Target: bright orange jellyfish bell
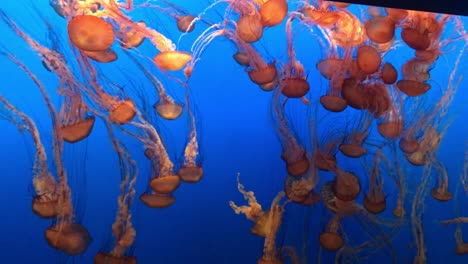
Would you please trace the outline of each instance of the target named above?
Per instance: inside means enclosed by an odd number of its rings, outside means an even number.
[[[279,24],[283,21],[287,14],[288,10],[288,5],[286,0],[268,0],[268,1],[261,5],[260,8],[261,21],[264,27],[271,27],[275,26]]]
[[[80,49],[88,51],[102,51],[106,50],[113,44],[115,37],[114,31],[111,24],[100,18],[92,15],[78,15],[71,19],[68,24],[68,31],[69,37],[71,41],[74,45]]]
[[[95,120],[95,116],[89,116],[84,119],[79,121],[79,122],[69,125],[62,126],[60,129],[64,140],[69,143],[75,143],[84,139],[88,137],[92,130],[94,125]]]
[[[140,195],[140,199],[144,204],[150,208],[157,209],[166,208],[173,204],[174,203],[176,198],[171,194],[167,194],[149,193],[142,193],[144,194]]]
[[[192,58],[192,55],[186,52],[178,51],[163,51],[155,56],[153,60],[157,67],[158,67],[164,70],[173,71],[179,70],[183,68]]]

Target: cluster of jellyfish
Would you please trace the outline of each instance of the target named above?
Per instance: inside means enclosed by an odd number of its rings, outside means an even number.
[[[45,230],[45,238],[49,246],[71,256],[84,254],[92,240],[90,232],[76,219],[72,193],[63,159],[63,146],[87,140],[96,121],[104,123],[112,146],[118,157],[121,180],[114,223],[112,227],[113,243],[112,250],[95,252],[94,263],[138,263],[130,250],[137,237],[132,217],[133,203],[140,202],[149,208],[160,209],[169,207],[176,202],[175,193],[181,184],[193,184],[202,180],[204,174],[201,154],[199,117],[193,100],[190,81],[204,52],[214,39],[223,38],[235,47],[232,57],[245,71],[253,86],[260,88],[271,101],[268,111],[282,148],[278,161],[285,165],[283,188],[274,198],[269,209],[263,210],[252,191],[246,191],[237,174],[237,186],[248,205],[229,204],[235,214],[243,214],[254,223],[250,233],[265,238],[257,264],[310,263],[294,246],[278,246],[277,235],[283,223],[283,216],[291,206],[314,207],[324,205],[327,222],[316,239],[323,250],[334,252],[337,263],[364,258],[379,250],[393,251],[392,241],[404,226],[410,226],[416,249],[413,258],[414,263],[428,262],[422,217],[429,182],[434,184],[429,193],[437,202],[448,202],[454,197],[446,167],[436,154],[453,119],[449,111],[462,78],[460,71],[467,59],[468,34],[460,17],[442,14],[378,7],[358,7],[345,3],[316,0],[218,0],[206,3],[205,9],[197,14],[168,1],[66,0],[50,0],[50,6],[68,31],[67,39],[60,38],[54,26],[41,15],[41,21],[48,29],[47,42],[37,40],[1,9],[0,19],[28,48],[33,50],[46,70],[54,74],[59,84],[56,92],[62,97],[61,105],[56,106],[40,78],[11,52],[7,44],[0,46],[0,54],[25,73],[39,91],[50,115],[52,126],[52,156],[54,166],[50,166],[39,128],[33,119],[0,94],[1,117],[32,137],[35,147],[32,181],[33,188],[32,211],[40,218],[51,220],[51,226]],[[144,92],[132,99],[124,87],[103,73],[101,66],[119,63],[119,56],[126,56],[153,86],[158,96],[157,102],[148,102]],[[179,119],[185,110],[188,123],[183,159],[173,160],[157,123]],[[151,164],[151,175],[147,190],[135,200],[138,164],[117,132],[136,141]],[[293,46],[296,32],[313,36],[321,49],[321,59],[315,62],[315,68],[305,68]],[[152,10],[170,18],[182,35],[178,40],[164,36],[161,24],[133,19],[132,13],[140,10]],[[286,49],[280,58],[268,58],[268,48],[259,44],[268,28],[279,28],[285,32]],[[348,217],[362,225],[371,238],[356,247],[342,224]],[[463,242],[461,224],[468,223],[468,217],[458,216],[440,221],[440,225],[457,224],[455,254],[468,254],[468,243]],[[449,53],[455,58],[445,72],[446,83],[437,83],[430,74]],[[411,51],[414,56],[399,67],[386,55],[401,49]],[[196,26],[203,29],[187,51],[179,50],[176,44],[193,31]],[[184,102],[176,100],[165,87],[167,83],[185,90]],[[300,119],[289,114],[288,107],[306,107],[311,114]],[[353,116],[353,121],[322,127],[323,118],[345,118]],[[140,52],[139,47],[145,41],[152,43],[153,55]],[[457,185],[468,189],[466,164]],[[387,191],[389,184],[398,191],[389,204]],[[359,172],[345,169],[348,162],[361,165]],[[298,121],[307,127],[307,138],[297,130]],[[319,72],[321,81],[308,79],[310,72]],[[219,21],[205,14],[217,11]],[[325,83],[326,89],[317,89],[318,82]],[[392,217],[380,217],[387,210]],[[412,176],[411,169],[417,169],[417,174]],[[415,187],[409,190],[410,181]]]

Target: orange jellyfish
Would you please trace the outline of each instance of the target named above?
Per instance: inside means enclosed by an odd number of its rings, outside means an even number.
[[[68,31],[69,37],[71,41],[74,45],[80,49],[87,51],[95,52],[102,51],[106,50],[113,44],[115,37],[114,31],[112,25],[104,20],[96,16],[92,15],[77,15],[69,21],[68,26]]]
[[[300,9],[301,14],[303,14],[303,18],[305,23],[311,24],[323,28],[330,28],[340,19],[341,15],[339,11],[331,9],[331,3],[326,1],[317,1],[317,7],[307,3]]]
[[[135,193],[135,185],[137,177],[137,165],[135,161],[131,159],[130,154],[124,145],[115,136],[110,122],[106,120],[106,127],[114,149],[117,153],[120,165],[121,175],[120,193],[117,200],[118,204],[118,209],[116,215],[115,221],[112,226],[112,231],[115,241],[113,249],[108,253],[100,251],[95,255],[94,262],[99,264],[112,263],[126,263],[124,264],[136,263],[136,257],[124,256],[125,251],[134,243],[136,235],[135,229],[132,223],[132,215],[130,211],[130,207],[133,202]]]
[[[135,63],[138,67],[152,83],[155,86],[159,99],[153,106],[156,111],[158,115],[167,120],[174,120],[180,117],[183,111],[183,105],[179,103],[176,103],[174,99],[170,95],[166,93],[166,90],[163,85],[155,75],[153,74],[137,60],[134,56],[127,52],[127,54]]]
[[[85,227],[80,224],[74,222],[73,206],[71,196],[71,190],[67,182],[67,174],[62,160],[63,142],[58,116],[45,88],[36,76],[20,61],[14,55],[7,53],[3,53],[7,58],[19,66],[19,68],[25,72],[36,85],[39,88],[52,120],[53,130],[53,151],[54,161],[59,181],[57,188],[58,200],[57,204],[58,212],[56,222],[46,230],[45,237],[50,246],[56,249],[60,250],[69,255],[78,255],[83,253],[91,242],[91,236]]]
[[[199,151],[199,145],[198,134],[195,116],[193,112],[195,108],[191,109],[191,102],[189,96],[188,85],[186,88],[186,101],[188,116],[190,120],[190,130],[187,143],[185,147],[184,154],[184,161],[177,173],[182,181],[188,183],[196,183],[200,181],[204,174],[204,172],[201,163],[201,159]]]
[[[377,43],[385,43],[389,42],[394,38],[395,28],[395,23],[390,17],[386,16],[374,16],[366,21],[365,25],[366,33],[369,39]]]
[[[158,5],[152,4],[148,2],[140,4],[139,7],[146,8],[152,8],[164,13],[168,15],[176,20],[177,29],[183,33],[188,33],[193,31],[195,27],[196,18],[192,15],[186,10],[179,6],[175,5],[175,4],[165,0],[162,0],[163,3],[169,7],[158,6]]]
[[[288,57],[288,61],[283,68],[281,76],[279,83],[280,89],[282,94],[289,98],[302,98],[309,92],[310,86],[306,79],[305,72],[303,65],[298,61],[297,61],[292,41],[292,20],[296,17],[292,14],[288,19],[286,23],[286,30],[288,47],[287,49]]]
[[[365,141],[369,134],[369,130],[373,120],[373,116],[366,111],[360,113],[361,114],[358,122],[356,126],[352,131],[350,135],[348,135],[343,139],[343,143],[339,144],[339,149],[345,156],[353,158],[359,158],[367,153],[367,149],[363,145],[364,141]]]
[[[108,117],[114,124],[122,125],[131,121],[136,116],[136,107],[134,102],[130,98],[123,99],[125,96],[122,89],[106,78],[104,82],[108,87],[113,89],[117,93],[121,94],[118,96],[114,96],[108,93],[98,81],[98,75],[96,70],[90,63],[86,56],[79,56],[78,61],[82,75],[86,78],[88,85],[82,85],[82,88],[85,93],[85,95],[89,97],[91,102],[96,105],[93,111],[102,113],[107,112],[109,113]],[[103,75],[100,75],[101,78],[105,78]]]
[[[315,126],[311,126],[311,133],[313,153],[313,158],[314,164],[319,170],[326,171],[333,171],[336,167],[336,153],[338,150],[338,146],[341,142],[342,136],[341,134],[337,134],[337,131],[330,127],[324,133],[323,138],[319,139],[316,130]]]
[[[285,114],[285,104],[287,99],[281,104],[280,99],[279,91],[278,89],[274,91],[274,96],[272,104],[272,117],[275,122],[275,127],[280,139],[282,146],[282,153],[281,158],[285,161],[286,165],[286,169],[289,175],[294,176],[299,176],[307,172],[310,165],[305,148],[300,144],[299,139],[295,134],[294,130],[289,124],[287,118]]]
[[[138,140],[143,143],[147,156],[151,158],[152,173],[152,177],[149,183],[150,186],[153,191],[159,194],[171,194],[180,186],[180,178],[174,171],[174,165],[170,159],[165,146],[157,130],[149,123],[145,119],[137,109],[138,118],[141,122],[131,122],[132,125],[141,130],[142,135],[131,133],[130,134]]]
[[[357,55],[356,60],[358,65],[362,72],[366,73],[367,74],[372,74],[378,71],[380,67],[381,61],[381,56],[377,50],[374,47],[366,45],[361,45],[357,50]]]
[[[319,239],[320,245],[325,249],[331,251],[336,251],[344,246],[344,241],[342,237],[338,232],[338,230],[340,226],[341,215],[337,214],[335,214],[329,222],[326,227],[325,231],[320,234]]]
[[[86,116],[86,106],[81,95],[81,85],[68,66],[64,56],[56,50],[52,50],[40,44],[24,32],[4,13],[0,11],[0,17],[17,35],[25,40],[33,50],[37,52],[46,68],[55,73],[60,80],[60,85],[58,88],[58,93],[64,96],[64,101],[61,109],[59,113],[59,118],[61,122],[60,128],[62,133],[63,138],[66,142],[71,143],[79,142],[89,136],[94,125],[95,116]],[[50,24],[45,21],[49,31],[49,37],[52,42],[52,45],[57,46],[57,37]]]
[[[385,159],[384,152],[379,148],[375,153],[372,162],[371,167],[369,171],[369,188],[364,198],[363,204],[365,209],[371,213],[376,214],[383,212],[386,208],[386,198],[383,189],[384,185],[383,178],[380,165],[381,159]]]
[[[58,186],[55,179],[49,171],[47,158],[47,154],[41,140],[39,132],[33,120],[19,110],[6,99],[0,95],[0,101],[5,109],[9,111],[1,111],[1,118],[12,121],[20,129],[26,129],[32,136],[36,150],[34,161],[33,173],[33,177],[32,181],[35,193],[32,200],[32,211],[41,218],[52,218],[57,217],[59,211],[58,204],[58,194],[56,191]]]
[[[281,205],[279,203],[284,196],[284,192],[279,192],[272,202],[269,210],[265,212],[255,198],[254,192],[245,190],[244,186],[240,182],[240,175],[238,172],[237,177],[237,186],[239,191],[244,197],[244,199],[248,201],[248,205],[242,206],[238,206],[231,200],[229,204],[236,214],[244,214],[247,218],[255,223],[251,231],[253,233],[260,236],[265,237],[263,252],[262,256],[257,263],[262,264],[282,264],[283,262],[278,257],[278,252],[276,246],[276,235],[281,225],[285,204]]]
[[[285,180],[284,187],[284,191],[286,196],[290,201],[306,206],[314,205],[320,200],[320,196],[313,191],[317,185],[319,181],[319,176],[317,168],[314,166],[309,166],[308,171],[301,177],[287,176]]]
[[[403,104],[402,99],[399,93],[394,89],[392,89],[393,96],[392,104],[388,112],[383,115],[378,121],[377,128],[378,132],[382,137],[386,139],[395,140],[399,138],[402,132],[404,124],[403,123],[403,117],[401,113],[401,105]]]
[[[275,26],[279,24],[283,21],[287,14],[288,10],[288,5],[286,0],[254,0],[260,7],[259,11],[260,13],[262,25],[265,27],[271,27]]]
[[[252,43],[258,41],[263,35],[263,28],[262,19],[261,15],[253,2],[247,1],[241,1],[243,2],[235,1],[230,1],[230,8],[232,8],[239,12],[239,17],[236,23],[236,34],[239,38],[248,43]],[[227,13],[231,12],[228,9]]]

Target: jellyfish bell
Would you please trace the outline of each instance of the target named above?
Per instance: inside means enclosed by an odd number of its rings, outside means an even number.
[[[179,187],[180,183],[180,179],[178,175],[165,175],[163,176],[155,177],[150,180],[150,186],[152,190],[160,194],[168,194],[172,193]]]
[[[391,18],[382,16],[375,16],[366,21],[365,25],[366,33],[370,40],[376,43],[386,43],[390,41],[394,38],[395,26],[395,22]]]
[[[337,209],[335,203],[335,196],[332,190],[333,186],[333,181],[329,181],[325,183],[324,183],[321,188],[320,191],[320,197],[324,204],[331,212],[336,213],[337,211]]]
[[[387,121],[389,122],[384,122],[377,124],[378,132],[383,138],[390,139],[394,140],[397,139],[400,135],[402,131],[403,127],[403,123],[400,121]]]
[[[293,161],[285,152],[281,155],[281,158],[285,161],[286,165],[286,169],[289,175],[294,176],[300,176],[307,172],[309,168],[310,165],[309,160],[305,152],[300,157],[296,158],[295,157]]]
[[[366,194],[364,198],[363,205],[365,209],[369,212],[373,214],[378,214],[382,212],[386,209],[386,201],[385,197],[380,197],[382,198],[376,199],[370,198],[368,194]]]
[[[435,199],[442,202],[446,202],[451,200],[452,198],[452,194],[450,191],[437,187],[435,187],[431,189],[431,196]]]
[[[194,22],[195,18],[191,15],[185,15],[183,16],[179,16],[176,18],[177,22],[177,27],[180,32],[187,33],[191,32],[194,30],[195,24]]]
[[[312,23],[316,24],[321,27],[331,27],[341,18],[340,13],[336,11],[324,10],[315,9],[313,6],[308,5],[300,10],[301,13],[306,17],[312,20]]]
[[[358,158],[366,154],[367,153],[367,149],[362,146],[358,144],[352,143],[342,143],[344,144],[340,144],[339,149],[345,156],[352,158]]]
[[[404,9],[386,8],[385,9],[388,17],[392,19],[395,23],[398,23],[404,19],[408,16],[408,11]]]
[[[236,32],[239,38],[248,43],[252,43],[258,41],[263,35],[263,26],[261,21],[261,17],[257,14],[252,14],[254,15],[241,15],[237,22]]]
[[[239,65],[247,67],[250,66],[250,60],[248,54],[244,52],[236,52],[233,56],[234,59]]]
[[[137,264],[137,258],[134,256],[116,256],[106,253],[102,251],[100,251],[95,255],[94,260],[94,264]]]
[[[381,77],[382,81],[386,84],[394,84],[396,81],[398,77],[398,73],[394,66],[390,63],[386,62],[382,67],[381,72]]]
[[[247,71],[248,75],[252,82],[259,85],[265,85],[270,83],[276,80],[277,76],[277,69],[274,61],[265,67],[258,69],[251,69]]]
[[[161,69],[169,71],[176,71],[181,69],[192,59],[192,55],[186,52],[178,51],[163,51],[155,56],[153,60],[156,66]]]
[[[277,80],[273,80],[272,82],[260,85],[259,84],[260,89],[266,92],[268,92],[273,91],[278,84]]]
[[[287,14],[288,10],[288,5],[286,0],[268,0],[260,6],[260,10],[259,11],[261,18],[261,22],[264,27],[271,27],[275,26],[279,24],[283,21]]]
[[[113,122],[120,125],[125,124],[129,122],[134,118],[136,114],[135,105],[132,100],[128,99],[127,100],[118,102],[111,110],[109,114],[109,119]]]
[[[338,233],[330,232],[324,232],[320,234],[319,238],[320,246],[329,251],[336,251],[344,246],[344,241],[342,237]]]
[[[319,152],[319,153],[316,154],[314,158],[314,165],[319,169],[323,171],[333,171],[336,166],[336,157],[333,155],[326,155]]]
[[[85,252],[92,240],[90,235],[87,229],[83,226],[79,224],[75,223],[58,223],[48,228],[45,233],[45,237],[49,245],[54,248],[62,251],[68,255],[79,255]]]
[[[351,107],[360,110],[365,109],[369,104],[369,99],[367,95],[364,91],[363,87],[358,80],[352,78],[348,78],[346,79],[345,79],[342,86],[341,93],[342,97],[346,100],[347,104]]]
[[[143,42],[145,38],[144,34],[143,34],[139,31],[132,28],[128,29],[129,28],[125,28],[120,30],[118,34],[120,42],[121,47],[128,49],[135,48],[141,45]],[[141,27],[146,27],[146,23],[144,21],[140,21],[136,23],[136,24]]]
[[[69,143],[75,143],[80,141],[88,137],[90,134],[93,128],[95,121],[95,117],[93,116],[89,116],[83,119],[82,119],[75,123],[67,125],[63,125],[60,129],[64,140]]]
[[[427,32],[421,32],[416,29],[407,27],[402,29],[401,33],[401,37],[404,42],[411,48],[415,50],[425,50],[429,48],[431,44],[431,40]]]
[[[70,20],[68,24],[68,31],[69,37],[72,43],[77,47],[82,50],[91,51],[102,51],[106,50],[113,44],[115,37],[114,31],[111,24],[100,18],[96,16],[92,15],[77,15]]]
[[[405,155],[407,160],[413,165],[416,166],[423,166],[427,164],[428,164],[429,160],[425,152],[421,151],[415,151],[415,152]]]
[[[108,63],[116,61],[118,57],[117,53],[111,49],[107,49],[103,51],[89,51],[83,50],[83,53],[89,58],[97,62],[104,63]]]
[[[284,78],[279,81],[279,86],[280,84],[282,94],[289,98],[300,98],[306,95],[309,91],[310,90],[310,86],[308,82],[303,78]]]
[[[59,213],[58,200],[59,199],[58,195],[52,193],[50,194],[35,195],[32,200],[32,211],[38,216],[42,218],[52,218],[57,217],[58,213]]]
[[[349,201],[353,201],[359,196],[361,189],[359,178],[355,174],[346,171],[342,171],[338,169],[336,172],[336,176],[332,187],[333,192],[338,199],[345,202]]]
[[[284,190],[287,198],[291,201],[295,203],[299,203],[303,202],[311,191],[312,187],[312,185],[306,183],[308,182],[302,178],[300,178],[288,175],[285,179],[284,184]]]
[[[341,112],[345,110],[347,106],[347,101],[342,98],[338,96],[334,95],[325,95],[320,97],[320,102],[323,107],[327,110],[333,112]]]
[[[199,182],[202,178],[204,174],[203,168],[200,166],[188,166],[184,167],[181,167],[178,171],[177,173],[182,181],[186,183],[195,183]]]
[[[379,53],[374,47],[366,45],[363,45],[358,48],[356,60],[358,65],[362,72],[366,73],[367,74],[372,74],[378,71],[379,68],[381,63],[381,57]]]
[[[181,104],[170,102],[159,101],[153,105],[154,108],[158,114],[158,115],[167,120],[174,120],[180,117],[183,111],[183,105]]]
[[[409,154],[416,152],[419,148],[419,144],[420,145],[418,141],[414,139],[411,139],[403,137],[400,139],[399,146],[400,148],[404,153]]]
[[[143,203],[144,204],[150,208],[158,209],[165,208],[169,207],[170,206],[174,203],[176,199],[172,194],[168,194],[150,193],[144,192],[146,193],[141,194],[139,198]]]
[[[343,66],[345,60],[333,58],[326,58],[328,59],[323,59],[317,62],[316,67],[323,77],[330,80]]]
[[[412,97],[419,96],[427,92],[431,87],[429,84],[423,82],[412,80],[399,80],[396,84],[397,88],[405,94]]]
[[[456,244],[455,254],[460,255],[458,256],[462,256],[468,254],[468,243],[458,242]]]

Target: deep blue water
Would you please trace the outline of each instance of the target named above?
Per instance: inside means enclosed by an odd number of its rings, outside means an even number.
[[[246,73],[230,56],[236,51],[233,44],[219,37],[209,45],[194,69],[190,87],[197,110],[204,178],[197,184],[182,184],[175,194],[177,201],[167,209],[149,209],[136,199],[131,208],[138,237],[130,253],[138,257],[138,263],[255,263],[262,253],[263,239],[250,234],[251,222],[233,212],[228,203],[231,199],[239,204],[245,203],[236,187],[236,176],[238,171],[247,190],[253,190],[265,210],[275,196],[282,188],[286,172],[284,163],[280,158],[281,146],[270,118],[271,93],[266,93],[250,82]],[[117,156],[111,145],[103,122],[99,118],[88,140],[72,145],[66,143],[63,154],[72,190],[77,221],[83,224],[91,233],[93,240],[86,252],[81,256],[67,257],[48,246],[44,238],[44,232],[51,224],[50,220],[39,219],[31,210],[32,187],[31,172],[34,155],[33,143],[28,133],[19,133],[16,127],[6,120],[1,120],[0,155],[1,186],[0,199],[0,263],[90,263],[98,250],[109,250],[113,244],[111,226],[115,217],[120,179]],[[313,123],[323,135],[355,121],[357,111],[349,108],[340,114],[326,113],[317,101],[328,85],[315,68],[315,63],[325,55],[315,38],[304,29],[294,31],[294,45],[297,56],[308,73],[310,109],[298,100],[291,103],[288,113],[308,148],[310,133],[308,125],[309,111],[318,107],[319,121]],[[428,195],[425,200],[423,221],[428,263],[468,263],[468,256],[455,256],[454,226],[441,226],[440,221],[468,214],[468,197],[461,190],[459,196],[441,204]],[[310,208],[291,204],[287,205],[282,226],[277,237],[278,246],[294,246],[305,263],[317,263],[319,251],[318,236],[331,215],[321,203]],[[51,124],[49,115],[37,88],[18,67],[1,56],[0,61],[0,94],[36,121],[51,161]],[[467,131],[465,106],[468,96],[466,89],[468,82],[465,77],[461,83],[447,118],[455,118],[443,140],[437,155],[447,168],[450,188],[454,194],[462,175]],[[47,29],[33,8],[32,2],[58,33],[65,55],[72,61],[66,30],[66,21],[55,13],[46,1],[23,0],[0,2],[0,8],[31,36],[43,44],[47,44]],[[2,22],[0,46],[8,50],[29,67],[47,87],[57,109],[61,101],[55,91],[58,84],[56,76],[45,70],[36,54]],[[156,101],[156,93],[147,80],[120,51],[118,62],[98,66],[106,76],[124,87],[125,92],[131,97],[135,96],[135,87],[145,92],[147,100]],[[392,247],[379,250],[366,258],[352,260],[358,263],[392,263],[394,256],[398,263],[411,263],[417,249],[408,223],[401,226],[390,242]],[[179,166],[187,136],[187,114],[185,110],[180,119],[173,121],[157,120],[157,127],[166,143],[171,160]],[[180,35],[171,20],[157,12],[136,10],[135,20],[143,19],[176,42],[180,50],[189,50],[192,43],[207,27],[201,23],[197,24],[195,31],[177,41]],[[429,102],[440,95],[440,90],[445,88],[457,54],[464,44],[460,40],[440,57],[431,73],[431,89],[426,96]],[[257,45],[266,59],[287,62],[284,23],[274,28],[267,29]],[[138,166],[137,196],[146,190],[150,173],[150,164],[143,154],[143,147],[139,142],[116,129],[117,137],[125,143]],[[350,237],[349,245],[354,246],[370,239],[368,232],[375,233],[374,229],[350,218],[343,221],[344,230]],[[409,195],[406,205],[409,213],[411,201],[421,177],[422,169],[413,167],[404,161]],[[340,166],[353,171],[362,178],[363,191],[368,186],[361,160],[349,159],[337,153]],[[408,47],[399,47],[386,55],[384,60],[393,62],[397,69],[412,56]],[[169,81],[165,75],[157,73],[169,91],[180,103],[184,101],[184,89]],[[173,2],[197,14],[208,5],[204,0],[196,3],[181,0]],[[397,191],[391,179],[387,177],[385,191],[388,196],[387,208],[392,208],[395,202]],[[154,56],[154,48],[147,41],[138,49],[149,57]],[[460,64],[458,75],[468,76],[466,53]],[[322,263],[333,263],[334,253],[321,251]],[[331,173],[320,172],[320,186],[334,177]],[[390,221],[395,219],[388,209],[378,217]],[[212,11],[207,16],[211,19],[221,19]],[[215,9],[223,12],[226,4],[221,4]],[[381,140],[373,127],[372,137]],[[430,179],[430,187],[434,185],[435,176]],[[457,215],[456,205],[461,209]],[[468,23],[466,17],[461,20]]]

